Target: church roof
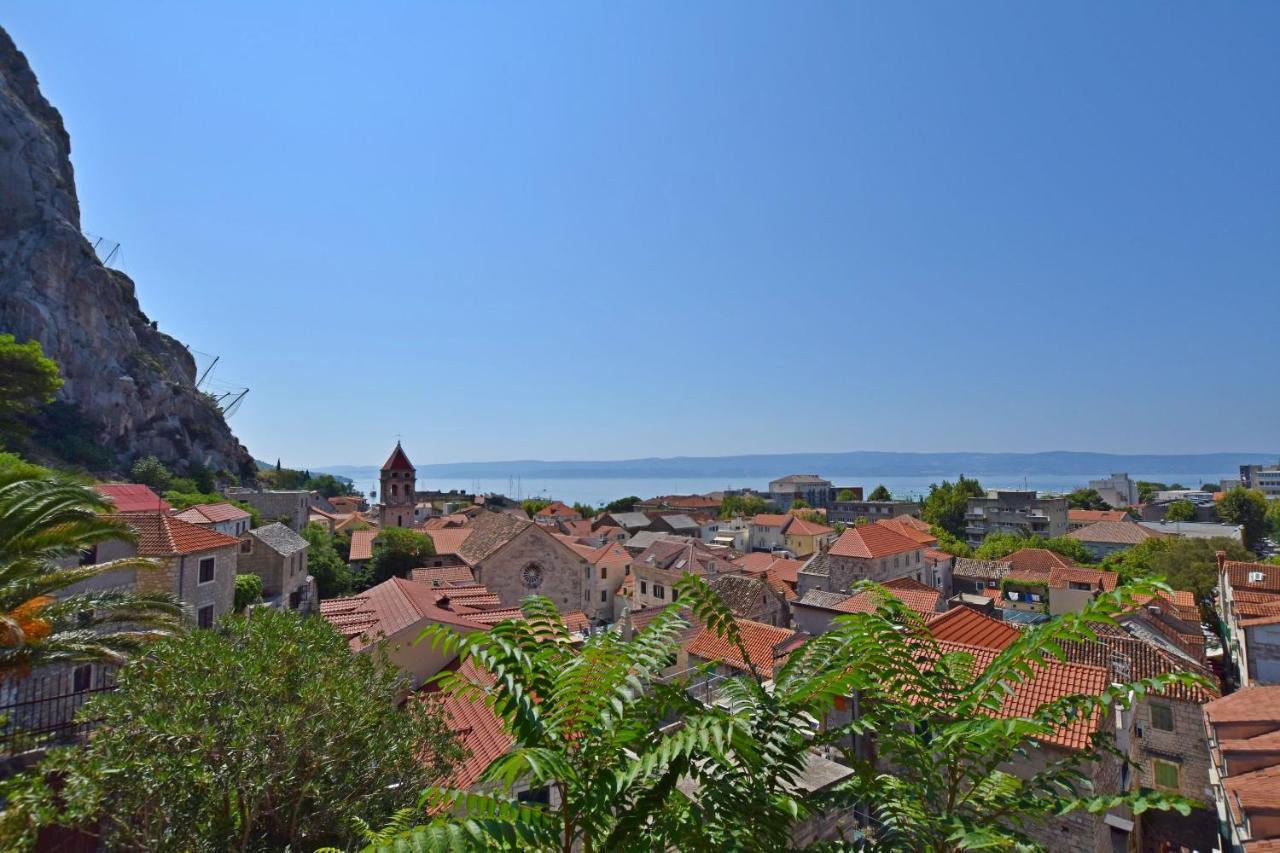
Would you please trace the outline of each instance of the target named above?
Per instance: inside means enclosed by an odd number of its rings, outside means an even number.
[[[412,471],[416,470],[403,450],[399,441],[396,446],[382,467],[382,471],[397,470],[405,470]]]

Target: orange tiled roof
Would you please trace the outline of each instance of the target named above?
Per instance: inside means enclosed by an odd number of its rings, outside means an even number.
[[[218,523],[243,520],[250,517],[250,513],[229,503],[224,502],[220,503],[208,503],[194,505],[183,511],[176,514],[176,517],[194,524]]]
[[[735,618],[736,623],[751,661],[762,675],[772,676],[775,664],[780,664],[792,650],[800,645],[807,638],[805,634],[745,619]],[[708,628],[703,628],[688,646],[688,654],[710,661],[720,661],[733,668],[746,671],[748,667],[735,646]]]
[[[1229,723],[1252,722],[1270,723],[1280,728],[1280,685],[1247,687],[1205,705],[1205,714],[1210,723]]]
[[[1000,559],[1000,562],[1008,563],[1013,571],[1042,571],[1047,573],[1054,568],[1067,567],[1072,565],[1071,560],[1050,550],[1042,548],[1022,548]]]
[[[171,505],[164,501],[146,485],[123,483],[104,483],[94,486],[95,490],[110,499],[114,505],[115,511],[119,513],[150,512],[167,512],[172,509]]]
[[[1118,574],[1113,572],[1079,567],[1056,567],[1050,570],[1049,581],[1050,588],[1067,588],[1071,582],[1090,584],[1103,591],[1111,591],[1115,589],[1118,583]]]
[[[1280,566],[1262,563],[1235,561],[1225,561],[1224,569],[1233,590],[1250,590],[1280,593]],[[1261,580],[1250,580],[1250,574],[1261,573]]]
[[[484,695],[458,695],[429,688],[421,694],[423,698],[439,697],[443,713],[449,727],[467,751],[467,755],[460,764],[453,769],[448,780],[450,787],[463,790],[474,786],[487,766],[508,751],[514,743],[514,739],[486,701]],[[490,691],[495,683],[495,678],[472,659],[468,659],[457,668],[459,676]]]
[[[1148,539],[1165,537],[1165,535],[1131,521],[1099,521],[1070,532],[1065,536],[1084,542],[1136,545]]]
[[[104,515],[108,519],[123,523],[135,531],[137,538],[136,547],[139,556],[148,557],[171,556],[177,554],[189,554],[240,545],[238,539],[201,526],[195,525],[172,516],[146,513]]]
[[[938,540],[929,530],[927,524],[923,530],[911,522],[924,523],[910,516],[900,516],[893,519],[878,520],[876,524],[886,526],[907,538],[922,545],[936,545]]]
[[[792,520],[792,516],[785,514],[766,514],[762,513],[755,516],[751,519],[751,524],[763,527],[784,527]]]
[[[889,526],[877,524],[871,524],[848,528],[829,549],[830,555],[859,558],[879,558],[922,548],[920,543],[908,538]]]
[[[774,555],[767,552],[750,552],[731,561],[745,572],[752,573],[761,573],[766,571],[773,562],[777,559]]]
[[[412,581],[437,587],[450,586],[457,584],[470,584],[475,582],[471,569],[465,565],[461,566],[423,568],[413,569],[411,575]]]
[[[1068,509],[1068,522],[1079,524],[1089,524],[1101,521],[1107,521],[1122,522],[1128,519],[1127,513],[1123,510],[1104,510]]]
[[[554,501],[541,509],[535,514],[539,517],[546,518],[561,518],[567,516],[576,516],[581,515],[577,511],[565,504],[559,501]]]
[[[791,521],[787,526],[785,532],[789,536],[812,536],[829,534],[835,531],[832,528],[797,517],[793,517]]]
[[[960,606],[929,619],[928,629],[937,640],[1001,650],[1012,644],[1020,635],[1019,630],[1009,624],[985,615],[970,607]]]
[[[355,562],[368,560],[372,558],[372,550],[373,542],[380,531],[373,529],[360,529],[351,532],[351,542],[349,552],[349,561]]]
[[[459,551],[463,544],[473,531],[472,527],[456,527],[452,528],[440,528],[423,532],[432,540],[437,555],[456,555]]]
[[[901,587],[895,588],[885,584],[886,591],[900,600],[909,608],[919,613],[928,614],[936,613],[941,605],[941,594],[937,591],[921,584],[919,589],[912,587]],[[869,592],[859,592],[833,605],[831,609],[844,613],[853,613],[874,612],[880,601]]]
[[[391,578],[355,596],[324,600],[320,604],[320,614],[349,640],[352,647],[357,650],[375,644],[381,635],[390,636],[422,620],[473,630],[485,627],[475,620],[437,604],[446,591],[400,578]]]

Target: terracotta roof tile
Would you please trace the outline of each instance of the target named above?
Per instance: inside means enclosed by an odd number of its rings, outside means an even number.
[[[458,549],[457,554],[470,565],[474,566],[504,546],[527,529],[536,526],[531,520],[519,518],[511,514],[490,512],[479,513],[472,521],[472,532]]]
[[[834,532],[833,528],[797,517],[793,517],[790,523],[787,525],[785,533],[789,536],[815,536],[828,534]]]
[[[928,629],[936,639],[974,646],[1003,650],[1013,643],[1021,634],[1018,629],[1009,624],[985,615],[970,607],[959,606],[930,619],[928,623]]]
[[[399,578],[391,578],[356,596],[321,601],[321,616],[335,626],[350,642],[353,648],[358,650],[376,643],[381,635],[390,636],[422,620],[473,630],[483,628],[481,624],[461,614],[437,605],[443,591],[427,585]]]
[[[766,589],[777,594],[762,575],[720,575],[710,580],[709,585],[725,605],[736,615],[745,617],[757,612],[766,603],[761,599],[767,596]]]
[[[475,583],[471,568],[464,566],[421,568],[412,569],[411,580],[435,587],[446,587],[458,584],[468,584]]]
[[[1245,688],[1216,700],[1206,705],[1204,709],[1205,714],[1210,723],[1264,722],[1280,726],[1280,685],[1274,686],[1258,686]]]
[[[148,512],[168,512],[173,508],[147,486],[139,484],[115,483],[105,483],[93,486],[99,493],[112,500],[116,512],[121,513]]]
[[[1240,589],[1280,593],[1280,566],[1262,563],[1234,561],[1227,561],[1224,565],[1224,570],[1234,591]],[[1256,577],[1260,573],[1262,578],[1252,581],[1251,576]]]
[[[212,524],[243,520],[251,517],[250,513],[229,503],[208,503],[194,505],[174,516],[192,524]]]
[[[463,544],[473,532],[473,527],[458,527],[456,528],[445,528],[423,531],[432,540],[436,555],[457,555]]]
[[[462,762],[454,768],[448,780],[450,787],[464,790],[474,786],[487,766],[508,751],[515,741],[482,695],[458,695],[429,688],[421,694],[424,700],[431,698],[438,699],[450,729],[458,738],[467,753]],[[480,685],[488,691],[495,690],[495,678],[472,659],[468,659],[458,667],[458,675],[473,684]]]
[[[386,471],[415,471],[414,467],[403,450],[399,441],[384,464],[381,470]]]
[[[555,501],[540,509],[536,514],[537,517],[546,518],[562,518],[568,516],[580,516],[580,513],[569,506],[559,501]]]
[[[736,622],[751,661],[759,672],[766,677],[772,676],[775,664],[780,664],[794,648],[798,647],[807,638],[805,634],[737,617]],[[703,628],[688,646],[688,654],[709,661],[721,661],[726,665],[739,670],[748,669],[737,648],[708,628]]]
[[[1008,564],[1014,571],[1048,571],[1054,568],[1068,567],[1072,565],[1072,561],[1057,553],[1043,548],[1022,548],[999,560]]]
[[[830,548],[828,553],[834,556],[861,558],[879,558],[922,548],[920,543],[908,538],[891,527],[878,524],[870,524],[848,528]]]
[[[1067,533],[1067,537],[1083,542],[1095,542],[1109,544],[1119,544],[1136,545],[1148,539],[1161,538],[1165,535],[1131,521],[1100,521]]]
[[[893,519],[880,520],[875,523],[889,528],[909,539],[922,545],[936,545],[938,540],[930,531],[926,524],[924,530],[916,525],[924,523],[910,516],[900,516]]]
[[[136,532],[137,538],[136,546],[139,557],[156,557],[195,553],[234,546],[239,548],[239,540],[207,528],[192,524],[172,516],[144,513],[122,513],[103,516],[108,519],[125,524]]]
[[[1050,571],[1049,580],[1050,588],[1067,589],[1070,583],[1086,583],[1101,591],[1111,591],[1115,589],[1118,583],[1118,574],[1113,572],[1081,567],[1055,567]]]
[[[1068,509],[1068,522],[1085,525],[1101,521],[1123,522],[1129,517],[1124,510],[1102,510]]]
[[[751,524],[762,527],[784,527],[791,521],[792,516],[785,514],[762,514],[755,515],[751,520]]]
[[[363,561],[371,559],[373,543],[379,532],[375,529],[361,529],[351,531],[351,540],[349,552],[349,560],[353,562]]]

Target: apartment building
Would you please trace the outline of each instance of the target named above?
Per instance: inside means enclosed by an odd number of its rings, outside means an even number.
[[[990,490],[984,497],[969,497],[965,517],[967,539],[971,545],[979,545],[990,533],[1010,533],[1020,537],[1038,536],[1052,538],[1065,535],[1069,529],[1067,497],[1039,497],[1035,491],[1003,490]]]

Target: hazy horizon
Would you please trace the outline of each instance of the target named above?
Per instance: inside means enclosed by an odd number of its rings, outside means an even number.
[[[1050,6],[1011,3],[756,5],[714,1],[693,5],[269,5],[230,1],[222,6],[10,3],[4,21],[69,130],[84,230],[115,240],[146,315],[195,351],[221,356],[214,380],[252,389],[230,425],[257,458],[381,460],[400,433],[418,461],[700,455],[857,446],[994,453],[1061,446],[1108,452],[1193,452],[1277,444],[1280,395],[1271,394],[1280,341],[1264,324],[1280,305],[1280,138],[1278,4]]]

